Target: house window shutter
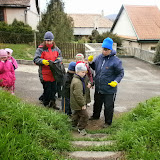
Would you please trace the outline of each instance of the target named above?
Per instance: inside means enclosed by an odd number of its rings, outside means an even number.
[[[4,9],[2,8],[0,8],[0,21],[4,21]]]

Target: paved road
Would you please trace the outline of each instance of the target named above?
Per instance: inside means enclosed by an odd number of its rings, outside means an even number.
[[[156,96],[160,96],[160,67],[152,65],[136,59],[132,58],[121,58],[125,72],[125,75],[118,87],[118,91],[116,100],[115,105],[115,112],[123,112],[128,111],[132,108],[136,106],[139,102],[142,102],[152,97]],[[39,80],[38,73],[38,66],[34,65],[19,65],[19,67],[16,71],[16,87],[15,94],[19,97],[31,103],[38,104],[39,104],[38,97],[41,95],[42,91],[42,86]],[[93,99],[94,89],[91,90],[92,103],[93,105]],[[92,104],[90,108],[89,106],[89,113],[91,116],[92,110]],[[60,105],[60,100],[56,102]]]

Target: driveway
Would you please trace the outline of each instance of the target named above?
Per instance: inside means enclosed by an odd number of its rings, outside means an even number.
[[[128,111],[135,107],[139,103],[144,101],[152,97],[156,96],[160,96],[160,67],[152,65],[143,61],[132,58],[121,58],[123,65],[125,73],[125,75],[121,82],[118,86],[118,91],[116,100],[115,105],[115,113],[119,113]],[[26,101],[35,104],[39,104],[38,97],[41,95],[42,91],[42,86],[39,80],[38,73],[38,66],[34,65],[25,65],[19,64],[19,68],[16,71],[16,80],[15,95],[16,95]],[[94,89],[91,89],[91,96],[92,100],[91,107],[88,108],[89,115],[92,115],[92,108],[94,92]],[[58,99],[57,102],[60,106],[60,102]],[[103,112],[102,115],[103,117]]]

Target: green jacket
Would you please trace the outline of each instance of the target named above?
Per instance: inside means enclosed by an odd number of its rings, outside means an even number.
[[[82,81],[81,81],[79,76],[75,75],[74,76],[71,83],[70,90],[70,105],[72,110],[81,110],[84,105],[86,105],[86,88],[85,90],[85,94],[83,94],[83,86]],[[87,86],[85,82],[85,84],[85,89]]]

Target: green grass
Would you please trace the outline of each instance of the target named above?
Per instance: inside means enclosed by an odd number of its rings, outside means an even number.
[[[15,160],[56,160],[54,159],[61,160],[65,160],[65,153],[70,150],[71,124],[70,126],[69,120],[67,116],[58,112],[43,107],[27,104],[23,102],[14,96],[0,90],[0,160],[6,160],[10,159]]]
[[[160,97],[155,97],[148,100],[143,103],[138,104],[136,108],[129,112],[114,120],[112,127],[109,129],[101,130],[102,133],[108,133],[112,134],[112,138],[117,141],[117,150],[125,151],[126,153],[126,159],[131,160],[156,160],[160,159],[160,149],[159,151],[160,145]]]
[[[36,49],[35,49],[34,45],[24,44],[0,44],[0,49],[9,48],[10,48],[14,51],[13,52],[12,56],[16,59],[22,59],[29,60],[33,60],[33,58],[35,54]]]
[[[0,49],[10,48],[14,51],[13,52],[12,56],[16,59],[32,60],[33,60],[36,50],[34,45],[32,44],[33,45],[25,44],[4,44],[0,43]],[[71,61],[75,61],[75,59],[63,59],[63,63],[70,63]]]
[[[159,160],[160,158],[160,104],[160,97],[154,97],[142,103],[139,103],[136,108],[135,108],[131,111],[127,113],[125,113],[117,117],[115,116],[111,127],[104,129],[93,131],[88,131],[91,133],[103,133],[110,134],[110,140],[115,140],[117,143],[111,146],[89,147],[88,146],[87,150],[102,151],[124,151],[127,160]],[[74,148],[74,150],[79,150],[76,148]]]
[[[131,112],[127,114],[119,120],[119,123],[117,120],[117,127],[120,126],[118,131],[116,135],[116,139],[118,142],[118,148],[121,150],[125,150],[127,153],[127,158],[131,160],[141,159],[146,160],[152,160],[159,159],[160,157],[160,149],[159,151],[160,143],[160,97],[155,97],[143,103],[141,103]]]

